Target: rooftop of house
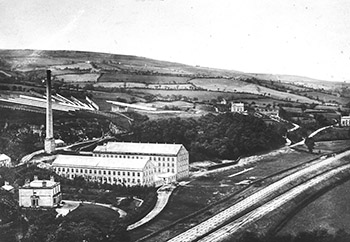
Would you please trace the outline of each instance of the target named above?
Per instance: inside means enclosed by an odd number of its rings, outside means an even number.
[[[0,160],[11,159],[10,157],[5,154],[0,154]]]
[[[94,150],[94,152],[103,153],[103,152],[110,153],[115,153],[136,154],[143,154],[166,155],[177,155],[180,150],[182,146],[182,144],[169,144],[147,143],[141,143],[121,142],[109,142],[103,145],[99,146],[97,146]]]
[[[7,182],[5,180],[5,183],[1,188],[7,191],[10,191],[14,189],[14,187]]]
[[[87,168],[113,169],[134,170],[142,170],[146,165],[149,160],[148,158],[130,159],[122,158],[100,157],[87,156],[71,155],[58,155],[52,165],[53,167],[57,166]]]
[[[54,180],[52,176],[50,180],[39,180],[37,176],[34,176],[34,180],[30,182],[26,182],[21,188],[52,188],[58,184],[60,183],[55,181]]]

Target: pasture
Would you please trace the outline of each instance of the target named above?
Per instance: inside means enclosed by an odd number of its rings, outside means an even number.
[[[213,91],[195,90],[163,90],[157,89],[159,90],[151,89],[143,89],[138,91],[140,94],[140,96],[142,92],[144,94],[142,95],[149,94],[166,98],[169,97],[170,99],[175,97],[176,96],[183,96],[192,99],[197,98],[199,102],[200,101],[209,101],[213,99],[217,99],[219,97],[231,100],[232,99],[237,99],[237,100],[249,98],[253,99],[258,98],[260,97],[254,94],[240,93],[217,92]]]
[[[170,75],[165,76],[161,75],[139,75],[135,74],[113,73],[103,73],[99,79],[98,80],[99,83],[114,82],[114,83],[123,82],[137,83],[152,84],[160,84],[164,83],[169,84],[185,84],[191,78],[187,77],[169,76]]]
[[[100,74],[94,73],[88,73],[84,74],[70,74],[57,76],[57,78],[62,79],[63,79],[64,82],[75,83],[93,83],[97,82],[98,78],[99,78]]]
[[[218,79],[192,79],[190,82],[196,86],[204,89],[214,91],[231,92],[235,93],[236,92],[242,92],[255,94],[265,96],[267,96],[278,99],[282,99],[299,102],[308,103],[317,103],[317,101],[310,99],[306,97],[290,93],[283,92],[261,86],[237,80],[227,79]]]
[[[93,67],[90,63],[84,62],[82,63],[76,63],[74,64],[60,65],[53,66],[51,67],[59,70],[67,69],[71,69],[88,70],[93,69]]]
[[[315,99],[319,99],[321,101],[326,102],[330,102],[335,101],[340,103],[341,104],[345,105],[350,102],[348,97],[338,97],[337,95],[333,94],[329,94],[317,91],[306,91],[308,92],[299,93],[302,95],[306,95]]]
[[[189,90],[196,88],[191,84],[153,84],[134,82],[99,82],[93,85],[98,88],[98,86],[106,88],[140,88],[159,89],[172,89],[176,90],[180,89]]]

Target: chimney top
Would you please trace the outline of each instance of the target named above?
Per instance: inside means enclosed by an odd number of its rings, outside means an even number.
[[[54,176],[51,175],[50,177],[50,181],[54,182],[55,180],[54,181]]]
[[[34,175],[34,180],[38,180],[38,176],[36,175]]]

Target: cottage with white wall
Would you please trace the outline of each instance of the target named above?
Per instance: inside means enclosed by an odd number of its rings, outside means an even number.
[[[11,158],[5,154],[0,154],[0,167],[11,167],[13,166],[11,162]]]
[[[350,126],[350,116],[342,116],[341,118],[340,125],[343,126]]]
[[[244,107],[244,103],[237,103],[231,102],[231,112],[236,113],[243,113],[245,111]]]

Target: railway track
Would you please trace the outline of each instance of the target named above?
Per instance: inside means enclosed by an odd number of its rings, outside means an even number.
[[[254,216],[250,214],[255,212],[270,203],[284,194],[290,194],[291,197],[293,193],[289,193],[300,187],[306,186],[302,184],[307,184],[312,177],[322,177],[322,175],[337,169],[343,167],[345,162],[340,159],[345,156],[350,155],[350,151],[347,151],[333,157],[322,159],[275,182],[247,197],[210,218],[167,241],[172,242],[208,241],[212,241],[209,236],[217,231],[221,234],[233,233],[231,228],[237,228],[237,224],[233,225],[236,221],[243,226],[246,224],[247,216]],[[230,231],[228,232],[222,232],[224,231]]]
[[[293,201],[297,196],[303,195],[306,191],[314,186],[331,178],[346,170],[350,170],[350,164],[347,164],[326,172],[313,178],[306,182],[290,190],[260,207],[232,222],[222,227],[206,236],[196,241],[201,242],[205,242],[209,241],[214,242],[218,242],[223,240],[234,233],[244,230],[248,226],[262,218],[267,215],[274,210],[284,205],[289,202]]]

